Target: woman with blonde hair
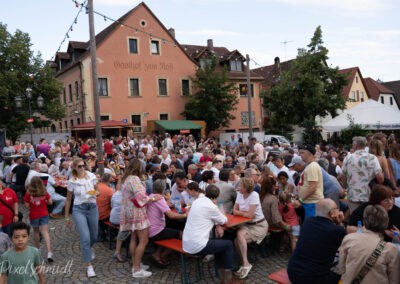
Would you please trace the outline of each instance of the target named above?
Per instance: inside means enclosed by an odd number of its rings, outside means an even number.
[[[380,165],[383,171],[385,177],[391,180],[391,176],[389,170],[387,159],[385,158],[384,151],[384,147],[381,141],[377,139],[372,139],[369,146],[369,153],[375,155],[378,159]]]
[[[247,243],[254,242],[260,244],[267,234],[268,230],[268,224],[264,216],[261,205],[259,194],[254,191],[254,181],[250,178],[242,178],[240,181],[239,191],[235,203],[233,211],[234,215],[246,217],[252,220],[251,222],[241,226],[237,232],[237,236],[235,240],[235,246],[238,252],[241,257],[242,265],[236,273],[240,279],[246,278],[252,267],[247,258]]]
[[[141,161],[137,159],[132,159],[128,165],[121,180],[121,192],[123,197],[122,202],[120,222],[120,231],[131,231],[131,236],[129,248],[132,259],[132,276],[135,278],[143,278],[151,276],[153,274],[145,269],[149,267],[141,264],[141,260],[148,242],[148,229],[150,225],[147,215],[146,204],[150,202],[155,202],[163,198],[160,194],[155,194],[150,198],[146,193],[146,187],[143,180],[140,179],[143,177],[143,171]]]
[[[97,239],[98,227],[98,218],[99,214],[96,202],[96,196],[98,195],[97,186],[97,177],[92,173],[87,170],[84,161],[80,158],[76,158],[73,162],[71,168],[71,176],[68,181],[67,190],[67,198],[65,204],[65,219],[68,226],[70,225],[69,211],[71,203],[72,195],[74,195],[73,211],[72,214],[80,239],[80,245],[83,256],[83,260],[87,265],[87,274],[89,278],[96,276],[95,272],[91,263],[95,257],[94,252],[92,248]]]

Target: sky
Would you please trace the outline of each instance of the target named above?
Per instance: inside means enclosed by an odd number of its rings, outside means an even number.
[[[274,58],[278,56],[282,62],[296,57],[298,48],[306,48],[317,26],[321,25],[324,45],[329,51],[329,65],[341,69],[358,66],[364,78],[369,77],[386,81],[400,80],[400,22],[398,17],[400,0],[217,0],[147,0],[146,4],[167,28],[174,27],[177,41],[182,44],[207,45],[207,39],[213,39],[214,46],[224,46],[231,50],[238,49],[243,55],[250,54],[252,68],[273,64]],[[67,51],[68,40],[85,41],[89,39],[88,16],[84,11],[78,17],[77,24],[73,24],[73,31],[69,30],[79,10],[71,0],[13,0],[4,2],[0,11],[0,22],[6,24],[9,32],[13,33],[18,29],[30,35],[33,50],[41,53],[44,60],[49,60],[54,55],[67,32],[70,38],[61,46],[61,51]],[[127,0],[94,0],[94,10],[106,15],[115,20],[137,5],[141,1]],[[95,29],[97,33],[112,23],[99,16],[95,16]]]

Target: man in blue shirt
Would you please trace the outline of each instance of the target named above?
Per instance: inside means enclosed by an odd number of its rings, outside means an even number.
[[[337,284],[341,276],[331,271],[336,253],[346,233],[345,229],[339,225],[343,220],[343,214],[339,211],[337,206],[334,201],[328,198],[320,200],[316,206],[316,216],[308,218],[301,227],[301,233],[294,252],[289,261],[287,272],[292,284]]]

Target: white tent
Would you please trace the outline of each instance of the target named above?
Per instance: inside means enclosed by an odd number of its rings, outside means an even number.
[[[322,125],[324,131],[329,132],[337,132],[349,126],[350,122],[349,118],[354,119],[354,123],[362,126],[362,128],[370,130],[383,130],[400,129],[400,111],[392,107],[378,102],[371,99],[350,109],[346,109],[343,113]]]

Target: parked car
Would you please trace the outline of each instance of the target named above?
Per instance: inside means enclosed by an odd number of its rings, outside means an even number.
[[[264,144],[268,145],[272,143],[278,144],[280,147],[282,144],[286,144],[291,145],[291,142],[285,137],[281,135],[265,135],[264,138]]]

